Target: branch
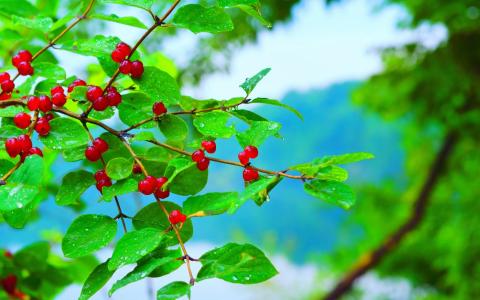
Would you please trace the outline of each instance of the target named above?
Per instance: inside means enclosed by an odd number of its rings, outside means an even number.
[[[354,266],[336,285],[323,299],[328,300],[338,299],[348,292],[352,287],[355,281],[367,272],[378,265],[382,259],[398,246],[408,234],[417,228],[419,224],[423,219],[432,194],[440,178],[445,170],[448,159],[457,141],[457,136],[453,133],[449,133],[445,139],[431,167],[428,175],[415,201],[409,218],[395,231],[382,242],[378,247],[363,255]]]

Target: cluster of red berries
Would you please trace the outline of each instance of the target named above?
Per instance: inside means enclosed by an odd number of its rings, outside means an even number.
[[[0,74],[0,84],[2,92],[3,98],[2,96],[2,100],[5,100],[10,98],[11,94],[15,87],[15,84],[13,80],[11,80],[9,73],[5,72],[1,73]]]
[[[108,151],[109,147],[108,143],[104,140],[100,138],[96,138],[93,142],[92,145],[88,146],[85,151],[85,156],[89,161],[94,162],[98,161],[102,156],[102,154]]]
[[[109,87],[104,91],[98,86],[89,86],[87,90],[86,96],[87,100],[91,102],[93,107],[97,111],[104,111],[108,107],[118,106],[122,102],[122,97],[115,87]]]
[[[148,176],[144,179],[138,182],[138,191],[145,195],[149,195],[153,194],[157,197],[161,199],[164,199],[168,197],[170,193],[168,189],[164,190],[162,188],[165,183],[167,183],[168,179],[169,178],[165,177],[156,178],[152,176]]]
[[[186,221],[187,217],[187,216],[182,213],[181,211],[177,210],[173,210],[169,215],[169,220],[171,224],[175,225],[179,223],[183,223]]]
[[[29,75],[33,75],[34,71],[34,70],[31,64],[32,60],[32,54],[27,50],[20,50],[16,55],[12,57],[12,63],[17,69],[19,74],[25,76]]]
[[[51,100],[47,95],[38,96],[30,96],[27,101],[27,106],[30,111],[34,111],[39,110],[43,112],[44,116],[37,119],[34,130],[41,136],[45,136],[49,133],[51,128],[49,122],[55,116],[52,114],[46,114],[51,111],[53,105]],[[15,116],[14,121],[16,125],[20,128],[26,128],[31,121],[30,115],[24,113],[20,113]],[[51,90],[59,90],[57,87]]]
[[[122,74],[126,74],[131,76],[133,78],[139,78],[143,75],[144,69],[143,63],[139,60],[131,61],[127,58],[131,55],[131,49],[129,45],[121,41],[112,52],[111,55],[112,60],[118,63],[120,63],[119,70]]]
[[[33,155],[38,155],[43,157],[42,151],[38,148],[33,146],[29,135],[24,134],[17,137],[10,138],[5,141],[5,148],[7,152],[11,158],[15,158],[16,156],[21,155],[21,162],[28,156]]]
[[[191,156],[192,160],[197,163],[197,168],[202,171],[206,170],[208,168],[210,161],[205,155],[204,151],[208,152],[209,153],[214,153],[216,150],[216,145],[215,141],[202,141],[201,145],[203,149],[199,149],[193,152]]]
[[[157,102],[153,104],[152,109],[153,113],[157,116],[163,115],[163,114],[167,113],[167,109],[163,102]]]
[[[102,169],[102,170],[97,171],[94,176],[94,177],[96,181],[96,187],[101,193],[104,186],[108,187],[113,185],[110,177],[107,175],[106,171]]]
[[[258,155],[258,150],[255,146],[249,145],[244,148],[244,150],[239,153],[238,156],[240,163],[246,166],[243,172],[243,179],[248,182],[251,181],[257,180],[259,178],[259,174],[257,170],[247,165],[250,163],[250,159],[254,159],[259,156]]]
[[[0,280],[1,285],[3,289],[8,295],[14,299],[16,299],[23,300],[27,296],[17,289],[17,278],[16,276],[12,274],[13,275],[9,275],[4,278]],[[10,251],[6,251],[5,250],[4,255],[7,259],[13,259],[13,255]]]

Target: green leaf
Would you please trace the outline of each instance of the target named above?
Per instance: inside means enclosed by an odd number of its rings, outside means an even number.
[[[118,107],[120,120],[127,125],[131,126],[136,124],[146,119],[152,115],[152,107],[155,101],[144,93],[134,92],[135,93],[130,93],[123,96],[121,104]],[[155,126],[155,122],[150,122],[141,126],[140,128],[151,128]]]
[[[7,184],[0,186],[0,213],[8,224],[16,228],[22,228],[28,220],[32,212],[35,205],[35,198],[42,192],[41,185],[43,179],[44,169],[44,161],[41,157],[34,155],[26,158],[24,162],[10,177]]]
[[[114,50],[116,46],[121,40],[117,37],[97,35],[90,39],[71,40],[65,43],[61,46],[61,49],[73,52],[81,55],[98,57],[103,56],[110,56],[112,51]]]
[[[85,146],[81,146],[72,148],[65,149],[62,153],[63,157],[64,157],[65,161],[69,162],[73,162],[78,161],[85,159]]]
[[[108,260],[95,268],[84,283],[79,300],[88,300],[100,290],[110,279],[113,275],[115,271],[110,271],[108,268]]]
[[[75,86],[71,93],[67,94],[70,99],[78,100],[76,101],[82,101],[86,102],[87,100],[86,95],[88,88],[87,86],[77,86],[76,88]]]
[[[243,82],[240,86],[246,93],[248,95],[252,92],[258,83],[270,72],[271,68],[267,68],[262,70],[251,78],[247,78],[244,83]]]
[[[169,162],[165,172],[165,176],[169,178],[167,185],[170,189],[171,192],[180,195],[193,195],[201,191],[205,186],[208,180],[208,171],[201,171],[196,167],[196,163],[192,162],[191,159],[183,157],[179,157],[171,160]]]
[[[255,199],[257,196],[266,192],[268,187],[276,182],[279,179],[276,177],[260,177],[259,179],[247,185],[244,191],[240,195],[236,202],[230,207],[228,213],[232,214],[236,212],[244,203],[250,199]]]
[[[196,128],[202,135],[214,138],[229,138],[235,133],[235,129],[233,125],[227,126],[227,123],[230,117],[229,113],[222,111],[214,111],[210,112],[199,114],[194,118],[193,123]]]
[[[197,276],[197,280],[200,281],[211,278],[218,278],[229,282],[241,284],[253,284],[265,281],[279,273],[261,250],[250,244],[242,244],[230,243],[220,248],[217,248],[204,254],[200,259],[202,267]]]
[[[138,230],[144,228],[156,228],[162,232],[166,230],[170,227],[170,223],[167,216],[165,214],[161,209],[157,203],[151,203],[143,208],[133,217],[132,222],[134,227]],[[187,219],[180,230],[180,234],[184,243],[192,237],[193,233],[193,228],[191,220]],[[164,240],[167,246],[172,246],[178,244],[178,241],[173,231],[170,231],[164,235]],[[174,210],[181,210],[181,207],[174,203],[166,201],[161,201],[169,213]]]
[[[136,262],[159,246],[164,236],[163,231],[155,228],[144,228],[139,230],[128,232],[118,241],[108,265],[108,270],[115,270],[125,265],[132,264]]]
[[[230,114],[234,116],[243,121],[249,125],[256,121],[268,121],[267,119],[251,111],[247,110],[240,109],[236,109],[236,110],[229,111]]]
[[[197,4],[189,4],[178,9],[173,18],[172,23],[176,26],[188,29],[194,33],[206,32],[213,33],[218,33],[231,31],[235,28],[229,15],[222,9],[218,7],[207,7]]]
[[[141,132],[135,133],[135,135],[130,139],[132,142],[135,141],[145,141],[152,140],[155,138],[153,133],[149,131],[143,131]]]
[[[24,111],[24,109],[20,106],[11,106],[4,108],[0,108],[0,117],[13,117],[19,113]]]
[[[120,17],[114,14],[107,15],[99,14],[93,14],[89,17],[96,19],[113,22],[126,25],[144,29],[147,29],[146,25],[141,22],[140,20],[135,17],[129,16],[124,17]]]
[[[179,103],[180,99],[180,90],[175,79],[173,78],[167,73],[155,67],[148,66],[145,67],[143,75],[140,79],[134,79],[134,82],[138,85],[140,90],[148,95],[153,100],[152,104],[159,101],[164,102],[165,106],[170,106]],[[152,114],[150,106],[150,115]]]
[[[281,124],[276,122],[266,121],[256,121],[251,124],[250,128],[245,131],[241,133],[237,133],[236,137],[239,143],[243,147],[247,147],[245,146],[252,145],[258,147],[265,142],[265,140],[271,136],[276,136],[281,128]]]
[[[373,159],[374,155],[370,153],[362,152],[358,152],[356,153],[352,153],[340,155],[335,155],[322,157],[321,160],[323,164],[331,165],[334,164],[347,164],[362,161],[362,160]]]
[[[50,28],[52,27],[53,23],[52,19],[48,17],[44,17],[38,16],[34,18],[26,18],[14,15],[12,17],[12,21],[13,25],[18,25],[26,27],[30,29],[38,30],[45,33],[49,32]]]
[[[1,0],[0,3],[0,10],[5,14],[10,15],[33,16],[37,14],[38,13],[38,9],[32,5],[29,1],[25,0]]]
[[[87,133],[80,123],[69,118],[55,118],[50,121],[51,130],[47,136],[40,137],[40,139],[44,145],[51,149],[56,150],[65,150],[71,148],[77,147],[88,144],[89,138]]]
[[[109,291],[109,296],[111,296],[114,292],[123,287],[129,284],[140,280],[150,275],[154,271],[161,266],[173,262],[178,258],[170,257],[165,257],[158,259],[152,259],[148,260],[146,264],[139,264],[134,270],[129,273],[124,277],[116,282]]]
[[[48,268],[47,261],[50,251],[50,245],[46,242],[37,242],[23,248],[16,253],[14,257],[14,263],[17,268],[23,269],[28,272],[36,273],[43,272]]]
[[[119,180],[129,177],[132,172],[133,165],[134,163],[133,159],[127,159],[122,157],[118,157],[113,159],[108,162],[106,167],[106,171],[109,177],[115,180]]]
[[[71,172],[64,176],[62,183],[56,196],[56,203],[59,205],[69,205],[77,203],[80,197],[88,188],[96,183],[96,182],[92,173],[82,170],[80,170]]]
[[[168,284],[157,291],[157,300],[175,300],[181,297],[188,296],[186,297],[190,298],[190,290],[191,286],[188,283],[184,282],[177,281]]]
[[[126,179],[118,181],[116,183],[109,187],[103,187],[102,192],[102,199],[105,201],[110,201],[115,197],[113,196],[118,196],[126,194],[133,192],[136,192],[138,189],[138,183],[135,179],[131,178]]]
[[[263,98],[257,98],[253,100],[249,103],[259,103],[272,105],[281,107],[286,109],[295,114],[299,119],[303,120],[303,117],[299,111],[294,108],[279,101],[271,99]]]
[[[161,277],[171,273],[177,269],[184,264],[184,260],[179,260],[177,259],[183,255],[181,248],[177,248],[172,250],[162,247],[159,247],[149,254],[140,260],[137,265],[138,266],[150,264],[156,264],[155,260],[160,260],[168,258],[172,259],[167,263],[163,264],[159,266],[147,276],[152,277]]]
[[[257,4],[260,2],[257,0],[218,0],[218,5],[221,7],[235,7],[238,5],[252,5]]]
[[[183,141],[187,138],[188,134],[188,130],[187,123],[181,118],[175,115],[167,114],[160,119],[158,124],[161,131],[166,138],[171,141]]]
[[[307,193],[330,204],[338,205],[344,209],[348,209],[355,204],[356,200],[355,194],[349,186],[340,182],[332,181],[317,180],[313,180],[304,184],[304,188]]]
[[[53,81],[64,80],[65,80],[66,76],[66,73],[64,69],[57,64],[52,63],[48,62],[34,62],[33,65],[35,71],[34,75],[43,77]]]
[[[216,192],[190,197],[184,201],[183,206],[183,213],[189,216],[193,216],[200,217],[205,216],[216,215],[221,214],[226,212],[234,206],[239,201],[239,197],[238,193],[234,192],[225,192],[223,193]]]
[[[237,5],[236,7],[240,9],[247,14],[256,19],[264,26],[268,28],[272,28],[272,24],[262,16],[259,7],[259,5]]]
[[[102,0],[103,3],[108,3],[119,4],[136,7],[146,9],[150,9],[155,2],[154,0]]]
[[[65,256],[71,258],[79,258],[93,253],[101,249],[109,244],[115,236],[117,231],[117,224],[115,220],[108,216],[89,214],[91,215],[83,215],[74,220],[68,229],[62,242],[62,249]]]

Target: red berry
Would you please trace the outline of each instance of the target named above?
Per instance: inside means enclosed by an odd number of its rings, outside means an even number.
[[[4,252],[4,257],[9,258],[9,259],[13,258],[13,256],[12,252],[11,252],[7,250]]]
[[[71,92],[72,92],[75,87],[80,86],[86,86],[86,82],[85,81],[80,79],[77,79],[75,80],[69,85],[67,90],[69,94]]]
[[[144,71],[143,63],[142,62],[137,60],[138,61],[133,61],[131,64],[131,77],[136,78],[140,78],[142,75]]]
[[[45,118],[39,118],[35,126],[35,131],[41,136],[45,136],[49,133],[50,129],[49,121]]]
[[[59,92],[60,93],[57,93],[53,94],[52,99],[53,104],[58,107],[60,107],[64,105],[65,104],[67,100],[65,95],[64,94]]]
[[[62,94],[64,93],[64,89],[63,87],[58,85],[58,86],[53,87],[50,91],[50,92],[52,96],[57,93],[62,93]]]
[[[102,179],[98,181],[97,182],[96,187],[101,193],[103,189],[103,187],[107,187],[112,186],[112,182],[110,178],[105,178],[107,179]]]
[[[93,142],[93,146],[97,149],[96,150],[103,154],[105,152],[109,149],[109,147],[108,143],[104,140],[100,138],[96,138]]]
[[[157,182],[155,178],[151,176],[147,176],[146,178],[138,183],[138,191],[145,195],[151,195],[156,190],[157,186]]]
[[[248,167],[244,169],[243,174],[243,179],[248,182],[251,181],[257,180],[259,178],[259,174],[257,170],[256,170],[252,168]]]
[[[131,49],[129,45],[123,42],[121,42],[116,45],[116,50],[119,50],[124,56],[125,57],[130,55],[131,51]]]
[[[244,150],[248,157],[253,159],[257,157],[258,157],[258,151],[257,147],[250,145],[248,146],[246,146]]]
[[[117,106],[121,103],[122,99],[121,95],[117,92],[115,91],[111,91],[106,94],[106,96],[105,96],[108,102],[109,106]]]
[[[197,162],[199,162],[201,159],[205,158],[205,155],[203,150],[199,149],[200,150],[197,150],[193,152],[191,158],[192,156],[192,161]]]
[[[30,111],[34,111],[38,109],[39,109],[40,104],[40,100],[39,97],[34,96],[30,96],[27,103],[27,106]]]
[[[85,151],[85,156],[89,161],[93,162],[98,161],[101,157],[101,153],[93,146],[88,146]]]
[[[109,102],[106,97],[100,96],[102,97],[100,97],[93,101],[93,108],[97,111],[103,111],[109,106]]]
[[[10,80],[10,76],[8,72],[4,72],[0,73],[0,82],[7,81],[5,80]]]
[[[202,141],[201,146],[209,153],[214,153],[216,150],[216,145],[215,141]]]
[[[30,51],[26,50],[20,50],[17,54],[23,62],[24,61],[30,62],[32,59],[32,53],[31,55]]]
[[[8,93],[12,92],[14,90],[15,86],[14,82],[11,80],[6,80],[1,82],[1,88],[3,92]]]
[[[51,111],[52,109],[52,103],[49,97],[45,95],[43,95],[39,97],[39,109],[43,112],[45,113]]]
[[[163,102],[156,102],[155,104],[154,102],[152,109],[154,114],[158,116],[166,113],[167,112],[167,108],[165,106]]]
[[[102,169],[102,170],[97,171],[94,176],[95,180],[98,181],[99,181],[103,179],[109,179],[109,178],[105,170]]]
[[[30,62],[23,61],[18,64],[17,67],[19,74],[25,76],[29,75],[33,75],[34,71],[33,67],[31,66]]]
[[[18,55],[16,55],[12,57],[12,65],[16,67],[17,67],[20,62],[22,62],[22,60],[20,56]]]
[[[205,157],[203,158],[197,162],[197,168],[201,171],[203,171],[207,169],[209,165],[210,161],[208,158]]]
[[[125,58],[127,55],[124,54],[121,50],[117,49],[116,49],[112,51],[111,56],[112,60],[118,63],[122,62]]]
[[[21,147],[20,143],[18,142],[16,138],[10,138],[5,141],[5,148],[10,157],[13,158],[20,154],[21,150],[22,150]]]
[[[238,154],[238,158],[241,164],[245,165],[249,163],[249,159],[250,159],[248,155],[245,151],[243,151]]]
[[[97,99],[103,95],[103,91],[100,87],[96,86],[89,86],[86,94],[86,98],[91,102],[93,102]]]
[[[162,186],[168,181],[168,178],[166,177],[159,177],[161,178],[157,178],[157,189],[155,192],[155,196],[161,199],[164,199],[168,197],[170,193],[169,190],[162,190]]]
[[[2,93],[4,92],[0,93],[0,101],[3,100],[7,100],[11,98],[11,93]]]
[[[183,214],[178,210],[173,210],[169,215],[169,219],[170,223],[174,225],[180,223],[184,223],[186,220],[186,216]]]
[[[140,174],[142,173],[142,169],[141,169],[140,165],[135,163],[133,167],[132,172],[135,174]]]
[[[19,148],[20,146],[22,152],[27,153],[32,147],[32,142],[30,136],[24,134],[17,137],[17,143],[19,144]]]
[[[47,121],[51,121],[54,117],[54,115],[49,113],[50,114],[45,114],[44,116]]]
[[[119,71],[123,74],[130,74],[131,70],[131,61],[127,60],[123,60],[120,64]]]
[[[41,157],[43,157],[43,152],[38,147],[34,147],[29,150],[28,149],[27,156],[33,155],[37,155]]]
[[[31,121],[31,116],[28,114],[24,112],[20,112],[22,113],[18,113],[14,118],[14,122],[17,127],[21,129],[25,129],[26,128],[30,125]]]
[[[14,294],[16,289],[17,283],[17,277],[14,275],[10,275],[5,278],[1,280],[1,283],[3,288],[6,293],[10,295]]]

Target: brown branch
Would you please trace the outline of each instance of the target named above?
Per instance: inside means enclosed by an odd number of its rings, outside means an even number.
[[[363,255],[353,267],[335,286],[323,299],[328,300],[338,299],[350,291],[355,281],[370,270],[377,266],[382,260],[382,259],[398,246],[409,233],[416,229],[424,217],[432,194],[438,182],[445,170],[450,155],[457,141],[457,136],[453,133],[449,133],[445,139],[431,167],[427,177],[415,201],[409,218],[395,231],[384,240],[378,247]]]

